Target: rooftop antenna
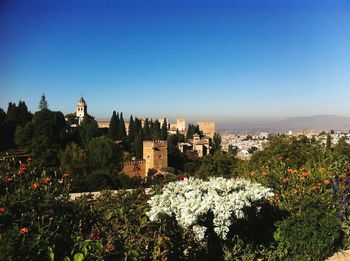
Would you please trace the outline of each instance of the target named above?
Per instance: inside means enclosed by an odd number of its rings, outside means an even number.
[[[81,97],[83,97],[82,92],[81,90]]]

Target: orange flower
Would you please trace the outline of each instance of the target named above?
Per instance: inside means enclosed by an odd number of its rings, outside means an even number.
[[[25,227],[23,228],[21,228],[20,231],[21,234],[27,234],[29,232],[29,228]]]
[[[0,208],[0,214],[4,214],[6,211],[6,209],[4,208]]]
[[[267,172],[265,171],[263,171],[262,174],[263,177],[266,177],[267,176]]]
[[[51,177],[47,177],[45,178],[44,179],[45,184],[46,183],[50,183],[52,181]]]
[[[306,177],[302,176],[301,175],[300,180],[305,180],[305,178]]]
[[[66,173],[64,174],[63,174],[62,178],[65,179],[70,177],[71,176],[67,173]]]
[[[318,184],[317,182],[317,186],[320,187],[323,185],[319,182]]]
[[[32,183],[31,187],[34,189],[38,188],[39,186],[40,188],[40,184],[36,182],[35,182],[33,183]]]
[[[304,177],[308,177],[310,174],[307,172],[303,172],[302,175]]]
[[[313,190],[317,190],[318,188],[318,186],[315,186],[311,189]]]
[[[293,174],[297,173],[297,170],[288,168],[287,172]]]
[[[286,184],[287,183],[290,181],[288,178],[284,178],[282,181],[282,183]]]
[[[325,168],[324,167],[320,167],[319,170],[320,172],[324,172],[325,170]]]
[[[323,183],[326,185],[327,185],[331,182],[327,179],[326,179],[322,181],[324,182]]]

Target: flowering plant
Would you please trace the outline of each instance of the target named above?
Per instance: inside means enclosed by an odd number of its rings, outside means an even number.
[[[207,227],[201,225],[199,221],[209,213],[213,213],[213,225],[215,233],[222,239],[226,240],[233,219],[241,219],[245,217],[245,210],[251,207],[255,207],[259,210],[258,206],[269,198],[273,196],[272,190],[261,185],[244,179],[225,179],[221,177],[212,177],[207,181],[191,178],[186,178],[182,181],[172,182],[164,186],[160,195],[154,195],[148,202],[151,209],[146,213],[152,222],[161,219],[162,213],[170,216],[174,215],[179,225],[185,229],[191,228],[194,234],[199,241],[204,239]]]

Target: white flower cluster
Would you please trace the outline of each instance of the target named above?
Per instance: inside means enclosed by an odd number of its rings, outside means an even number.
[[[207,181],[191,178],[187,178],[182,181],[172,182],[163,187],[162,194],[153,196],[148,202],[151,208],[147,213],[151,221],[159,220],[161,214],[166,214],[170,216],[174,214],[177,221],[183,228],[191,228],[199,241],[203,239],[207,228],[197,224],[198,220],[210,211],[214,214],[213,224],[215,233],[221,238],[225,240],[233,218],[240,219],[244,217],[244,209],[255,205],[261,201],[273,196],[271,189],[264,187],[260,184],[243,179],[226,179],[219,177],[212,177]]]

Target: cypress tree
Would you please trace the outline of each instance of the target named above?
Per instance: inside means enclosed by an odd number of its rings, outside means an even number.
[[[329,133],[327,136],[326,145],[326,149],[329,150],[331,149],[331,136]]]
[[[167,122],[165,118],[164,119],[161,130],[161,136],[162,140],[167,140],[168,135],[168,131]]]
[[[117,136],[117,118],[116,111],[113,111],[113,112],[110,122],[108,132],[108,138],[109,136],[112,140],[116,140]]]
[[[144,159],[143,158],[143,134],[142,129],[140,129],[138,134],[135,140],[135,155],[138,160]]]
[[[190,125],[189,123],[187,132],[186,137],[188,139],[192,139],[194,134],[196,133],[196,126],[195,126],[191,124]]]
[[[161,139],[161,128],[160,124],[158,120],[155,120],[154,124],[153,125],[153,138],[154,140],[158,140]]]
[[[116,119],[116,129],[117,133],[116,136],[116,140],[120,140],[119,128],[120,122],[119,112],[117,112]]]
[[[151,139],[151,135],[149,123],[147,118],[146,118],[143,129],[144,137],[145,140],[149,140]]]
[[[134,134],[135,140],[140,130],[141,129],[142,129],[141,121],[136,117],[135,116],[134,127]]]
[[[129,122],[128,135],[128,139],[130,143],[134,142],[135,138],[135,134],[134,123],[133,117],[131,114]]]
[[[149,123],[150,133],[150,139],[153,139],[154,123],[152,117]]]
[[[125,141],[126,139],[126,132],[125,123],[123,118],[123,114],[121,111],[119,122],[118,131],[119,137],[121,141]]]

